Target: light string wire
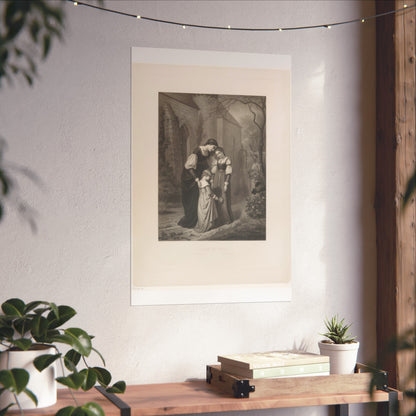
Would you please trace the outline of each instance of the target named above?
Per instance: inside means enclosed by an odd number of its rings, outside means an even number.
[[[324,24],[302,26],[286,27],[264,28],[250,28],[226,26],[217,26],[194,24],[160,19],[138,15],[108,8],[103,7],[80,1],[68,0],[67,1],[72,3],[76,6],[83,6],[102,11],[116,14],[141,20],[171,25],[180,26],[183,28],[195,28],[213,30],[223,30],[260,32],[289,31],[310,29],[325,28],[329,29],[336,26],[350,24],[359,22],[363,23],[372,20],[385,16],[402,12],[405,12],[416,7],[416,3],[410,6],[406,5],[402,8],[381,13],[370,16],[332,23]]]

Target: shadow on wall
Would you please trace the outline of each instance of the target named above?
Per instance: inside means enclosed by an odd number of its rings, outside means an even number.
[[[359,31],[357,38],[357,60],[349,63],[350,69],[345,80],[344,91],[350,91],[350,96],[333,98],[333,91],[327,85],[325,89],[325,100],[330,102],[337,111],[333,115],[332,123],[327,123],[332,114],[324,115],[329,118],[321,124],[327,127],[325,136],[327,139],[326,148],[330,148],[339,156],[326,155],[325,173],[328,187],[325,193],[329,197],[326,201],[324,255],[326,259],[337,258],[338,262],[327,261],[327,301],[326,310],[344,314],[353,324],[361,341],[359,360],[364,361],[374,360],[376,353],[376,243],[374,201],[375,181],[375,21],[365,26],[352,26],[348,29]],[[374,3],[362,1],[360,13],[364,16],[374,14]],[[345,304],[342,298],[334,299],[333,293],[345,293],[350,292],[344,299],[356,299],[353,305]],[[357,104],[356,111],[351,111],[349,106],[342,115],[344,105],[346,101]],[[335,160],[344,160],[345,164],[337,166]]]

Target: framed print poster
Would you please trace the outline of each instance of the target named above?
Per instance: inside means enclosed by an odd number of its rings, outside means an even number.
[[[291,61],[289,56],[205,51],[144,48],[132,48],[132,97],[131,240],[131,304],[136,305],[287,301],[291,298],[290,139],[290,103]]]

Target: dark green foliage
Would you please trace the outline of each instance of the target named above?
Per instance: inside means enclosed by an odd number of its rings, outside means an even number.
[[[18,394],[22,392],[26,387],[29,381],[29,375],[25,370],[21,369],[13,369],[9,370],[0,370],[0,382],[4,388],[8,389]]]
[[[36,358],[35,358],[33,362],[36,369],[41,372],[42,371],[48,367],[54,362],[62,356],[63,355],[59,353],[54,355],[50,354],[45,354]]]
[[[115,383],[114,384],[112,387],[107,388],[107,391],[108,393],[119,394],[124,392],[126,388],[126,385],[124,381],[119,381]]]
[[[61,326],[70,320],[77,312],[71,307],[43,301],[26,303],[20,299],[14,298],[8,300],[1,305],[0,322],[0,345],[7,349],[14,349],[27,350],[35,347],[39,344],[45,344],[53,346],[57,354],[44,354],[34,359],[34,366],[40,372],[51,365],[57,360],[61,360],[69,373],[55,379],[60,383],[74,390],[81,389],[85,391],[89,390],[97,383],[114,393],[122,393],[125,389],[125,383],[121,380],[110,387],[111,373],[103,367],[90,367],[86,360],[93,351],[104,361],[101,355],[92,345],[92,336],[82,329],[73,327],[61,328]],[[29,375],[24,369],[12,369],[0,371],[0,395],[5,389],[17,394],[23,392],[36,402],[36,397],[26,387],[29,380]],[[99,405],[91,404],[64,411],[61,415],[70,414],[100,415],[102,411]],[[60,343],[72,347],[63,357],[58,348]],[[79,370],[78,366],[82,359],[85,368]],[[8,410],[0,409],[0,416]]]
[[[64,26],[64,1],[28,0],[3,0],[1,5],[0,40],[0,85],[3,78],[11,82],[16,77],[22,77],[29,85],[33,85],[34,79],[37,75],[37,61],[47,58],[54,39],[62,40],[62,33]]]
[[[69,406],[59,410],[56,414],[56,416],[105,416],[105,415],[101,407],[95,403],[89,402],[84,405],[76,407],[72,406]]]
[[[64,26],[64,8],[65,0],[50,1],[44,0],[0,0],[0,88],[5,78],[11,85],[14,79],[23,79],[28,85],[32,86],[38,73],[38,62],[47,58],[55,39],[61,40]],[[3,158],[5,141],[0,137],[0,221],[4,219],[6,202],[11,199],[12,190],[16,191],[17,185],[16,181],[12,179],[13,175]],[[28,222],[33,232],[37,231],[33,210],[25,203],[17,198],[11,205],[17,206],[17,213]],[[19,169],[27,177],[34,179],[34,175],[26,169]]]
[[[4,212],[2,200],[2,196],[6,197],[7,196],[9,195],[10,190],[12,186],[12,182],[8,175],[5,171],[1,164],[2,163],[2,159],[1,146],[0,147],[0,221],[2,220]]]
[[[0,135],[0,222],[4,218],[6,211],[5,207],[7,203],[15,208],[17,212],[24,220],[28,222],[33,232],[36,232],[35,212],[29,205],[20,198],[19,193],[19,187],[16,178],[16,174],[17,172],[37,185],[42,185],[40,179],[29,169],[7,162],[4,157],[7,147],[6,142]]]
[[[27,371],[23,369],[18,368],[14,368],[9,370],[0,370],[0,385],[4,388],[1,390],[8,390],[13,393],[17,394],[24,393],[37,405],[38,402],[36,396],[28,389],[26,387],[29,381],[29,375]],[[4,409],[0,409],[0,414],[1,414],[10,407],[9,405]]]
[[[36,359],[34,364],[40,372],[57,360],[62,360],[71,374],[59,378],[60,383],[85,390],[92,388],[96,382],[114,392],[124,392],[125,382],[118,382],[110,387],[111,375],[109,371],[99,367],[89,367],[85,359],[93,350],[104,361],[101,354],[92,346],[92,337],[80,328],[71,328],[65,329],[59,328],[76,314],[75,310],[65,305],[58,306],[53,303],[37,301],[26,304],[21,300],[15,298],[4,302],[1,307],[0,320],[0,344],[7,349],[28,350],[37,343],[50,344],[55,347],[57,354],[45,354]],[[10,82],[19,77],[32,86],[37,73],[38,62],[47,58],[55,39],[61,40],[64,26],[64,0],[49,1],[45,0],[0,0],[0,88],[4,78]],[[29,375],[23,368],[0,371],[0,394],[6,390],[16,393],[25,392],[36,404],[37,398],[26,388]],[[16,187],[16,182],[12,180],[9,167],[3,159],[6,141],[0,137],[0,222],[4,216],[4,206],[11,193]],[[101,407],[93,402],[82,406],[65,408],[58,412],[63,416],[72,415],[105,416]],[[31,225],[32,231],[37,231],[33,213],[25,203],[16,200],[17,210]],[[27,168],[13,167],[35,182],[39,182],[37,177]],[[72,349],[63,357],[56,346],[60,344],[70,345]],[[12,404],[0,410],[0,416],[4,416]],[[79,371],[77,367],[82,357],[85,368]]]

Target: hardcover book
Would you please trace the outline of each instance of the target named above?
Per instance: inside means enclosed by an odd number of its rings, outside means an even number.
[[[265,378],[287,377],[292,376],[301,376],[324,375],[329,375],[330,367],[329,361],[324,363],[318,363],[299,365],[295,365],[274,367],[251,369],[244,368],[226,363],[221,364],[221,370],[231,374],[252,379]]]
[[[222,355],[218,356],[218,361],[222,364],[227,364],[247,369],[260,369],[274,367],[279,367],[301,365],[323,363],[329,363],[329,357],[322,355],[304,352],[280,351],[272,351],[270,352],[244,353],[240,354]]]

